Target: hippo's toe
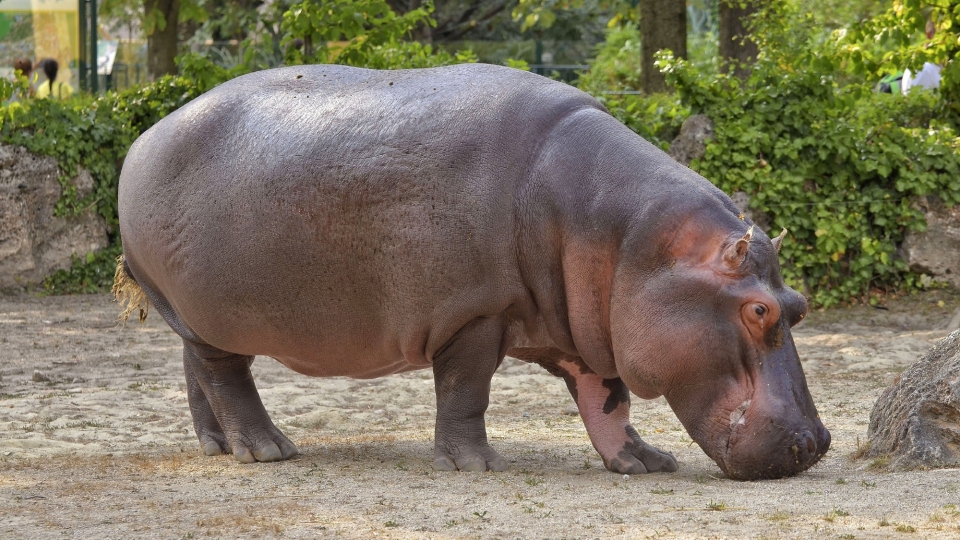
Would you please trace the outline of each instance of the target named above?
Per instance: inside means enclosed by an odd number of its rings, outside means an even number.
[[[274,429],[270,437],[258,438],[256,444],[250,444],[236,443],[231,445],[234,457],[242,463],[271,462],[286,460],[299,454],[297,447],[278,430]]]
[[[496,472],[506,471],[509,465],[507,461],[494,450],[488,446],[474,450],[460,450],[459,460],[446,453],[436,452],[433,467],[436,471],[450,471],[481,472],[489,470]]]
[[[213,456],[220,455],[225,453],[229,453],[229,449],[225,450],[221,445],[221,444],[213,440],[209,440],[202,443],[201,448],[204,455],[209,456]]]

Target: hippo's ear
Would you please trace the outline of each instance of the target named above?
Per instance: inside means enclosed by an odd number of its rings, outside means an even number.
[[[723,257],[724,262],[732,269],[736,269],[742,264],[746,257],[752,237],[754,226],[751,226],[743,237],[739,239],[724,250]]]
[[[787,233],[787,229],[783,228],[779,236],[773,239],[772,243],[777,252],[779,252],[781,248],[782,242],[785,237]]]

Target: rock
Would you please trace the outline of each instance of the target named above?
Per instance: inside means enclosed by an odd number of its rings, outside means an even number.
[[[579,410],[576,404],[571,404],[566,407],[562,412],[563,415],[574,416],[579,416]]]
[[[39,370],[34,370],[32,377],[32,382],[49,382],[51,381],[50,377]]]
[[[687,166],[694,160],[701,158],[704,154],[707,143],[714,137],[714,126],[710,118],[704,115],[694,115],[687,118],[683,123],[679,134],[671,143],[668,153],[675,160]]]
[[[108,246],[106,224],[93,208],[76,217],[54,217],[54,209],[63,189],[57,179],[59,172],[55,158],[35,155],[20,147],[0,144],[0,290],[40,283],[47,276],[57,270],[69,267],[72,255],[82,255]],[[93,179],[87,171],[81,169],[78,175],[72,182],[81,198],[91,193],[94,187]]]
[[[889,467],[895,471],[925,467],[960,466],[960,331],[956,331],[942,340],[902,374],[893,385],[884,391],[871,412],[868,434],[871,442],[867,457],[890,457]]]
[[[940,281],[947,281],[960,288],[960,204],[948,209],[937,196],[932,195],[916,199],[913,204],[924,212],[928,230],[922,232],[908,231],[900,247],[900,254],[907,263],[912,271],[928,274]]]

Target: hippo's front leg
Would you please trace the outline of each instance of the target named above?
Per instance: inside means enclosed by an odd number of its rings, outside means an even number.
[[[466,325],[434,359],[433,367],[437,400],[437,416],[435,430],[435,453],[433,466],[436,470],[451,471],[505,471],[509,464],[487,442],[484,417],[488,404],[492,377],[502,359],[503,324],[497,319],[479,318]]]
[[[187,382],[188,398],[194,422],[195,430],[205,454],[211,455],[223,452],[233,453],[237,460],[246,463],[258,461],[275,461],[287,459],[298,454],[296,446],[274,425],[262,404],[250,370],[254,357],[228,353],[207,345],[198,345],[184,340],[184,366]]]
[[[592,371],[580,358],[564,354],[558,350],[526,349],[524,354],[518,349],[516,357],[539,364],[552,374],[563,378],[578,407],[581,416],[593,445],[600,455],[606,468],[614,473],[639,474],[650,472],[672,472],[678,470],[678,464],[672,454],[660,450],[644,442],[629,421],[630,392],[620,378],[604,379]]]

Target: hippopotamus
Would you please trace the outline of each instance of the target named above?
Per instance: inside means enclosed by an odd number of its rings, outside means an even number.
[[[803,296],[783,283],[777,258],[783,234],[772,239],[754,226],[722,191],[622,125],[594,98],[570,86],[522,70],[475,64],[423,69],[385,71],[326,65],[284,67],[241,76],[205,93],[148,129],[129,149],[119,183],[119,223],[123,244],[114,291],[130,313],[153,306],[183,342],[183,363],[195,431],[204,454],[232,453],[240,462],[284,460],[299,449],[270,421],[249,369],[256,355],[271,357],[305,376],[370,378],[421,369],[434,371],[437,406],[433,468],[448,471],[502,471],[509,463],[488,442],[484,421],[492,377],[506,355],[537,364],[566,383],[592,442],[608,470],[628,474],[678,470],[676,457],[643,441],[629,419],[631,393],[645,400],[663,396],[693,439],[730,479],[778,478],[802,472],[822,458],[831,441],[811,398],[790,330],[809,310]]]

